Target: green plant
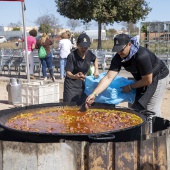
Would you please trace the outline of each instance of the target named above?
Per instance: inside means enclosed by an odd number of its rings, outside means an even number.
[[[109,40],[105,41],[102,40],[102,49],[109,50],[107,49],[112,49],[113,48],[113,44],[114,44],[113,40]],[[98,41],[96,40],[94,40],[91,44],[90,48],[93,49],[97,49]]]
[[[20,27],[13,27],[13,31],[20,31]]]

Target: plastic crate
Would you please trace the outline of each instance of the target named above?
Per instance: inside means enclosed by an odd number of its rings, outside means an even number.
[[[22,104],[23,106],[30,105],[38,104],[49,103],[59,102],[59,83],[44,84],[41,82],[31,82],[33,83],[28,83],[22,84]]]

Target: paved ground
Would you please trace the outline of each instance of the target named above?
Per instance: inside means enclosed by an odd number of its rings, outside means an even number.
[[[12,76],[7,76],[6,74],[1,76],[0,77],[0,110],[12,108],[17,106],[12,105],[8,103],[8,93],[6,89],[6,85],[7,85],[10,79],[14,77],[16,78],[18,77],[14,74],[16,73],[12,73]],[[164,97],[161,110],[162,108],[163,117],[170,120],[170,89],[170,85],[169,83],[165,94]],[[63,80],[59,79],[59,74],[57,73],[55,73],[56,81],[56,83],[59,83],[59,87],[60,91],[59,96],[61,102],[63,98]],[[123,69],[120,73],[120,76],[127,77],[131,77],[131,75],[125,71]],[[20,80],[23,82],[27,82],[26,76],[24,75],[22,75]],[[126,102],[119,104],[119,106],[127,107],[128,106],[127,102]],[[37,80],[30,80],[33,81],[43,81],[37,75]],[[48,82],[53,82],[50,80],[48,80]]]
[[[6,71],[5,73],[3,73],[0,77],[0,86],[2,86],[2,84],[6,84],[5,85],[9,82],[11,78],[16,78],[21,80],[21,82],[26,83],[27,81],[25,73],[21,73],[23,74],[19,77],[14,73],[16,72],[12,72],[11,76],[8,75]],[[57,73],[55,72],[54,74],[56,79],[56,83],[59,83],[60,87],[60,98],[62,101],[63,97],[63,85],[64,81],[60,79],[59,73],[57,71]],[[43,80],[42,78],[39,78],[39,76],[37,73],[35,74],[36,80],[31,80],[30,78],[30,82],[44,81]],[[130,74],[122,70],[120,74],[121,76],[126,77],[131,77]],[[52,82],[49,77],[50,77],[47,73],[48,78],[47,82],[52,83]],[[100,72],[103,72],[101,69]],[[105,73],[107,71],[106,69]]]

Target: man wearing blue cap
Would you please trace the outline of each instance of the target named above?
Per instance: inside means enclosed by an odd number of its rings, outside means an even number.
[[[129,93],[132,89],[136,89],[136,96],[135,101],[131,107],[139,111],[143,110],[147,110],[155,112],[157,116],[161,116],[161,104],[166,87],[168,78],[169,71],[167,67],[163,61],[159,59],[156,55],[147,49],[139,45],[139,41],[137,36],[131,38],[125,34],[118,34],[114,39],[114,44],[113,51],[117,53],[113,58],[108,72],[105,77],[101,80],[96,88],[93,93],[88,96],[86,100],[86,107],[90,106],[93,103],[96,96],[97,95],[106,89],[119,72],[122,66],[124,67],[126,71],[130,72],[133,76],[136,81],[132,84],[122,87],[122,93]]]

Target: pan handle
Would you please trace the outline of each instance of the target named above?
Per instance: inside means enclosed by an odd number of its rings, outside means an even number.
[[[140,112],[140,113],[145,115],[148,116],[152,116],[156,114],[155,112],[147,110],[143,110],[141,111]]]
[[[91,134],[87,136],[89,137],[88,138],[94,141],[102,141],[113,140],[115,137],[115,135],[111,134]]]

